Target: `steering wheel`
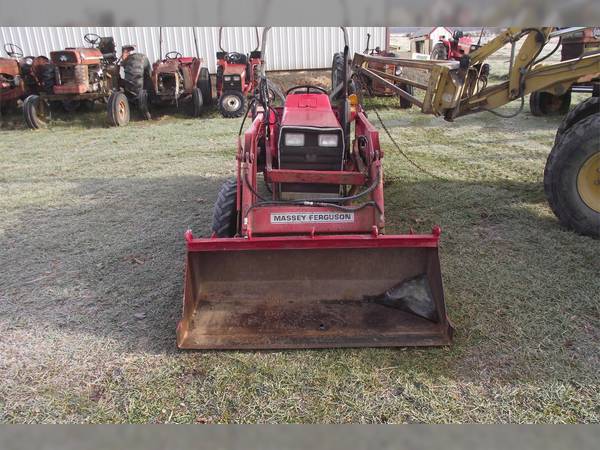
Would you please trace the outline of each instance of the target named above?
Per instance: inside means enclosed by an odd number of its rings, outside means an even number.
[[[244,57],[244,55],[238,52],[231,52],[227,54],[225,58],[227,62],[235,64],[236,63],[238,63],[242,61]]]
[[[287,95],[297,90],[304,89],[306,89],[306,94],[310,93],[311,90],[315,90],[320,92],[320,93],[328,95],[328,91],[325,89],[321,87],[313,85],[296,85],[298,86],[294,86],[286,91],[286,95]]]
[[[99,43],[102,38],[98,34],[92,33],[88,33],[84,35],[84,41],[92,45],[95,45]]]
[[[183,56],[180,52],[176,51],[170,51],[165,55],[165,59],[169,59],[169,60],[182,58]]]
[[[11,43],[7,43],[4,45],[4,49],[7,55],[10,57],[22,58],[24,55],[23,51],[18,45]]]

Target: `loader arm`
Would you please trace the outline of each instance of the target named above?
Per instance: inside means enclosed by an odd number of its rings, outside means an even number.
[[[534,91],[548,91],[557,95],[564,94],[573,83],[588,81],[600,77],[600,53],[596,52],[585,54],[578,58],[558,63],[542,64],[538,57],[551,38],[576,30],[576,28],[561,30],[546,28],[509,28],[488,43],[473,50],[459,61],[424,61],[359,54],[355,54],[353,61],[353,71],[360,77],[366,77],[383,83],[396,91],[398,95],[421,108],[423,113],[439,115],[450,121],[460,116],[497,108]],[[482,68],[488,58],[508,44],[511,44],[511,51],[508,80],[488,87],[487,80],[482,78]],[[402,77],[368,69],[369,62],[393,64],[403,69]],[[410,95],[398,86],[399,81],[424,91],[423,100]],[[524,38],[523,44],[516,53],[516,43]]]

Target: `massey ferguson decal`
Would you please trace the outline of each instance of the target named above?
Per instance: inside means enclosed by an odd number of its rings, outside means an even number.
[[[288,213],[271,213],[271,224],[292,224],[315,223],[354,223],[354,212],[326,212],[320,213],[290,212]]]

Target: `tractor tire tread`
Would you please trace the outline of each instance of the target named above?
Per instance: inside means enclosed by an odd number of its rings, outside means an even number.
[[[554,145],[556,145],[562,137],[566,131],[576,123],[588,117],[593,114],[600,113],[600,97],[591,97],[580,103],[567,114],[563,119],[556,133]]]
[[[544,172],[544,190],[550,207],[562,225],[580,234],[596,238],[600,238],[600,214],[587,207],[578,195],[576,184],[576,179],[570,182],[569,178],[577,177],[578,171],[576,165],[577,161],[572,160],[587,152],[594,154],[594,144],[598,145],[600,141],[600,113],[596,113],[576,123],[567,130],[559,141],[553,148],[547,159]],[[600,147],[595,149],[600,152]]]
[[[225,182],[222,186],[215,203],[213,212],[212,231],[218,237],[231,237],[235,236],[237,229],[237,177]]]

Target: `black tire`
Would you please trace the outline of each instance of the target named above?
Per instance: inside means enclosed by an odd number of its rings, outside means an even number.
[[[434,46],[430,55],[431,60],[448,60],[448,49],[443,43],[439,42],[434,45]]]
[[[533,116],[562,115],[566,114],[569,110],[571,99],[571,91],[559,96],[546,92],[537,91],[530,94],[530,110]]]
[[[235,118],[240,117],[244,114],[247,107],[247,98],[241,91],[224,91],[219,98],[219,110],[224,118]]]
[[[190,110],[190,115],[195,118],[200,117],[202,113],[203,107],[203,98],[201,90],[197,86],[192,90]]]
[[[211,105],[213,100],[212,95],[212,87],[210,75],[208,68],[202,67],[200,71],[199,77],[197,85],[201,92],[204,105],[208,106]]]
[[[144,89],[140,89],[137,98],[137,102],[138,108],[142,116],[146,120],[150,120],[151,116],[149,108],[149,103],[148,92]]]
[[[53,88],[56,82],[55,77],[55,65],[50,63],[39,66],[39,74],[41,85],[41,90],[46,93],[51,94],[53,93]]]
[[[576,123],[567,130],[557,144],[553,148],[547,160],[544,175],[544,190],[550,206],[562,225],[581,234],[596,238],[600,238],[600,206],[596,202],[597,209],[593,208],[592,202],[600,198],[596,190],[600,188],[600,174],[592,173],[598,179],[589,179],[583,184],[585,191],[580,190],[579,181],[581,171],[586,164],[600,159],[600,113],[596,113]]]
[[[565,132],[576,123],[593,114],[600,113],[600,97],[591,97],[580,103],[565,116],[560,125],[557,131],[554,144],[556,145],[562,137]]]
[[[399,101],[401,110],[402,109],[409,109],[414,105],[408,100],[403,98],[403,97],[399,96]],[[404,84],[399,84],[398,86],[406,92],[411,95],[414,95],[414,90],[412,85]]]
[[[149,60],[144,54],[138,53],[134,53],[126,58],[122,65],[124,73],[125,89],[131,92],[136,93],[143,89],[148,89],[150,85],[151,66]]]
[[[112,126],[124,126],[128,124],[130,119],[130,109],[128,100],[124,93],[117,91],[113,91],[110,96],[107,103],[107,112],[109,124]]]
[[[237,232],[237,210],[236,206],[237,200],[237,177],[225,182],[222,186],[215,203],[213,213],[212,232],[218,237],[234,237]]]
[[[23,104],[23,109],[24,119],[28,128],[32,129],[36,129],[45,128],[47,125],[44,119],[45,117],[45,105],[38,95],[31,95],[26,98]]]
[[[335,53],[332,60],[331,79],[331,90],[332,92],[336,89],[339,84],[343,83],[344,73],[344,58],[343,53]]]

